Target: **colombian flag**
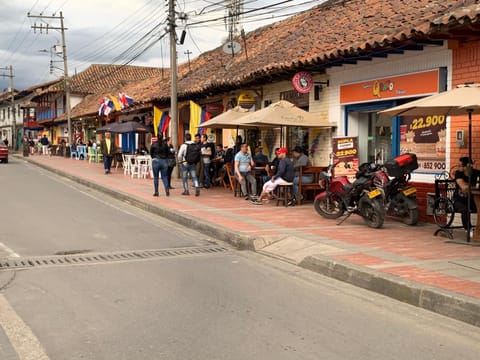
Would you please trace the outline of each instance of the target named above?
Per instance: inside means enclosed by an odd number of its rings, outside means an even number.
[[[207,121],[211,118],[211,114],[204,109],[202,109],[201,117],[200,121],[200,125]],[[206,134],[207,132],[207,128],[199,128],[198,131],[199,134]]]
[[[171,118],[167,112],[161,110],[154,106],[154,130],[155,136],[158,136],[158,134],[164,134],[169,125]]]

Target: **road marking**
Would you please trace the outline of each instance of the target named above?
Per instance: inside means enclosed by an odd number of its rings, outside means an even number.
[[[15,350],[20,360],[48,360],[50,359],[46,353],[45,350],[31,330],[12,308],[6,298],[0,293],[0,325],[9,339],[12,346]]]
[[[20,257],[20,255],[15,252],[11,249],[1,242],[0,243],[0,250],[4,250],[2,251],[6,252],[9,257]]]

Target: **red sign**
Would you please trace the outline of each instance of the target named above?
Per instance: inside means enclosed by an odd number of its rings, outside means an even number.
[[[313,80],[312,75],[308,72],[299,72],[293,76],[292,82],[293,86],[297,92],[302,93],[309,93],[313,86]]]
[[[376,79],[340,86],[340,100],[341,104],[357,103],[398,98],[402,98],[415,96],[428,95],[439,92],[440,76],[439,68],[435,70],[386,78]]]

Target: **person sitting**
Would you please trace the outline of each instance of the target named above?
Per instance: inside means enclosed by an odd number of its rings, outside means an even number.
[[[242,143],[240,146],[240,151],[235,155],[234,162],[234,175],[236,179],[237,179],[241,186],[241,191],[246,200],[256,198],[257,194],[256,181],[255,177],[252,175],[251,171],[254,166],[253,160],[248,152],[248,147],[246,143]],[[251,193],[249,196],[247,189],[247,180],[250,184],[251,188]]]
[[[300,167],[311,166],[311,162],[307,155],[306,155],[301,147],[297,145],[293,150],[293,166],[295,174],[293,181],[293,199],[289,201],[288,205],[291,206],[296,204],[299,200],[298,196],[302,197],[302,194],[298,194],[299,184],[299,180]],[[308,184],[313,182],[313,174],[302,175],[301,179],[303,184]]]
[[[472,160],[468,157],[461,157],[459,160],[459,165],[460,169],[456,171],[454,175],[456,186],[453,197],[455,211],[461,213],[462,226],[466,231],[470,230],[472,233],[472,227],[469,214],[477,212],[477,209],[473,198],[470,194],[470,213],[468,210],[468,190],[469,182],[473,188],[478,181],[480,174],[480,170],[474,169]],[[469,171],[468,164],[470,164],[470,173]]]
[[[258,205],[263,205],[262,201],[268,198],[271,198],[271,195],[278,185],[288,183],[293,181],[294,177],[294,173],[293,164],[291,160],[286,156],[288,152],[287,148],[281,147],[277,152],[277,157],[279,158],[279,162],[278,169],[275,175],[268,181],[263,185],[262,193],[258,199],[252,201],[253,204]]]
[[[255,154],[253,157],[253,161],[256,163],[264,163],[268,162],[268,157],[262,152],[262,148],[260,146],[255,149]]]

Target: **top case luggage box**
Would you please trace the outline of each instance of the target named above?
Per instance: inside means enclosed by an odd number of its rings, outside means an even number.
[[[386,169],[389,176],[394,177],[400,177],[404,175],[410,173],[418,168],[418,164],[416,155],[412,153],[406,153],[385,162],[384,166]]]

